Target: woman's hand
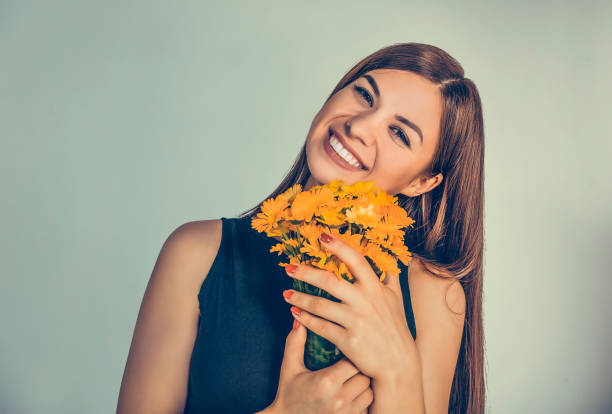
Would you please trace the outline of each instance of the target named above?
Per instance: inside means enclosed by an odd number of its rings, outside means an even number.
[[[360,373],[351,362],[344,358],[332,365],[320,370],[312,371],[304,366],[304,346],[306,338],[306,329],[296,321],[292,330],[287,336],[276,397],[272,404],[264,410],[261,414],[325,414],[329,413],[344,414],[367,414],[367,408],[373,400],[373,393],[370,387],[370,378]]]
[[[405,314],[400,284],[397,276],[388,275],[382,284],[367,260],[362,254],[337,237],[326,243],[322,236],[322,245],[346,264],[355,279],[354,284],[338,278],[331,272],[303,264],[298,265],[293,272],[286,268],[288,273],[294,278],[307,282],[324,290],[342,302],[338,302],[293,290],[284,291],[285,300],[295,306],[291,308],[297,320],[312,331],[334,343],[347,358],[364,374],[371,378],[373,383],[393,383],[405,378],[413,378],[419,374],[420,360],[415,342],[409,330]]]

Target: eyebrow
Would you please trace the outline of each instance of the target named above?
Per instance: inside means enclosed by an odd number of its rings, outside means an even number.
[[[395,118],[399,121],[403,123],[414,130],[419,136],[422,146],[423,140],[423,135],[421,130],[417,125],[401,115],[395,114]],[[372,76],[368,74],[362,76],[368,81],[372,88],[377,98],[381,96],[376,82]]]

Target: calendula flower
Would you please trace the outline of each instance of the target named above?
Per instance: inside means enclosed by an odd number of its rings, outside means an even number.
[[[279,236],[278,224],[282,219],[285,214],[285,210],[288,205],[288,201],[283,197],[279,197],[275,199],[269,199],[263,202],[261,207],[261,211],[252,221],[252,227],[261,232],[266,232],[268,236],[273,237]]]
[[[292,203],[295,198],[295,196],[301,192],[302,188],[301,184],[295,184],[283,193],[280,195],[288,201],[288,203]]]
[[[368,227],[373,227],[379,224],[381,220],[381,216],[377,214],[374,210],[374,204],[370,203],[367,207],[359,206],[352,207],[347,210],[345,214],[347,221],[358,224]]]
[[[386,274],[398,275],[397,259],[406,265],[411,259],[411,254],[403,242],[404,230],[413,224],[414,220],[407,216],[406,211],[397,204],[397,197],[389,194],[376,187],[373,181],[363,182],[356,182],[350,185],[343,184],[342,180],[335,179],[330,184],[314,186],[307,191],[303,191],[301,184],[296,184],[278,196],[262,202],[261,210],[252,221],[252,227],[258,231],[276,239],[280,242],[271,248],[269,252],[287,256],[291,263],[307,263],[334,273],[337,277],[353,281],[352,275],[346,266],[331,255],[320,245],[319,238],[321,232],[325,231],[342,240],[368,258],[380,280],[384,280]],[[289,263],[278,263],[284,267]]]

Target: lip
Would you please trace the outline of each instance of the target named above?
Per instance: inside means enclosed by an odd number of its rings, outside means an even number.
[[[332,133],[341,144],[359,163],[363,168],[358,168],[358,170],[368,170],[368,168],[361,158],[356,153],[347,143],[344,137],[337,130],[332,127],[330,127],[328,132],[327,142]],[[329,145],[329,141],[327,144]]]

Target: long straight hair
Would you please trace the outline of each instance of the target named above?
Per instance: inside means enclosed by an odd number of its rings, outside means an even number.
[[[366,72],[377,69],[393,69],[409,71],[420,75],[438,86],[443,100],[443,109],[440,122],[440,138],[432,160],[425,173],[434,176],[438,173],[443,173],[443,182],[431,190],[415,197],[396,194],[399,203],[415,221],[415,227],[406,232],[406,243],[413,255],[421,260],[425,268],[438,277],[458,279],[466,294],[466,309],[463,333],[449,400],[449,413],[483,413],[485,402],[484,340],[482,314],[484,171],[484,134],[481,101],[475,84],[465,76],[462,66],[446,52],[434,46],[420,43],[398,43],[381,49],[360,61],[341,79],[326,101],[343,88]],[[293,165],[280,184],[266,199],[277,196],[298,183],[304,187],[310,175],[307,162],[305,141]],[[258,212],[265,199],[256,206],[240,215],[240,217],[252,217]]]

